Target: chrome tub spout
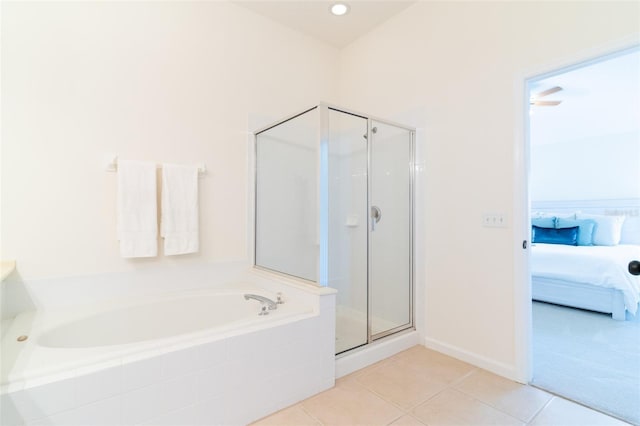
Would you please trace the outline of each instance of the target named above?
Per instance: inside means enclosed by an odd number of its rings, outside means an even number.
[[[253,299],[258,301],[267,306],[269,310],[273,310],[277,309],[277,303],[274,301],[266,297],[254,294],[244,294],[245,301],[246,300],[248,300]]]

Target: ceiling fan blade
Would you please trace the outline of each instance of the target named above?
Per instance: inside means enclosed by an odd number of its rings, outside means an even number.
[[[532,100],[531,105],[540,106],[555,106],[559,105],[562,101],[533,101]]]
[[[560,91],[563,90],[562,88],[558,86],[555,86],[551,88],[538,93],[535,96],[535,98],[538,98],[546,96]]]

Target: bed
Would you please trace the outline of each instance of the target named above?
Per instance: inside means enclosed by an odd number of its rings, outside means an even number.
[[[541,218],[552,218],[556,228],[564,226],[559,226],[559,218],[569,218],[571,227],[584,218],[595,220],[592,245],[545,244],[537,242],[532,235],[531,255],[532,299],[535,300],[611,314],[613,319],[622,320],[633,318],[640,319],[640,276],[631,275],[628,270],[629,261],[640,260],[640,198],[628,199],[576,201],[559,202],[555,201],[532,202],[532,225],[550,226]],[[607,224],[612,217],[624,218],[615,241],[596,242],[596,230],[598,239],[602,236]]]
[[[627,311],[634,316],[638,314],[638,305],[640,301],[640,276],[633,276],[628,271],[628,265],[631,260],[640,260],[640,245],[592,246],[573,246],[558,244],[546,244],[534,243],[531,248],[532,294],[533,300],[541,301],[612,314],[612,319],[625,320]]]

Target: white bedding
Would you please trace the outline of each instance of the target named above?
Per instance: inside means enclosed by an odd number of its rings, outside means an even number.
[[[532,245],[531,266],[532,275],[534,276],[595,285],[608,288],[616,288],[623,292],[626,309],[635,315],[640,299],[640,276],[633,276],[628,271],[628,265],[631,260],[640,260],[640,245],[594,246],[572,246],[556,244],[543,244],[537,243]]]

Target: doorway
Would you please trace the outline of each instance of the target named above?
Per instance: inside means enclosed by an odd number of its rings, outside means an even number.
[[[634,47],[527,79],[527,92],[530,110],[526,118],[529,175],[527,183],[530,207],[528,214],[531,232],[531,249],[528,255],[531,270],[532,322],[532,384],[635,424],[640,424],[640,386],[640,325],[638,308],[640,281],[626,272],[627,263],[640,256],[640,125],[637,118],[640,114],[640,48]],[[609,263],[608,257],[617,257],[618,265]]]

